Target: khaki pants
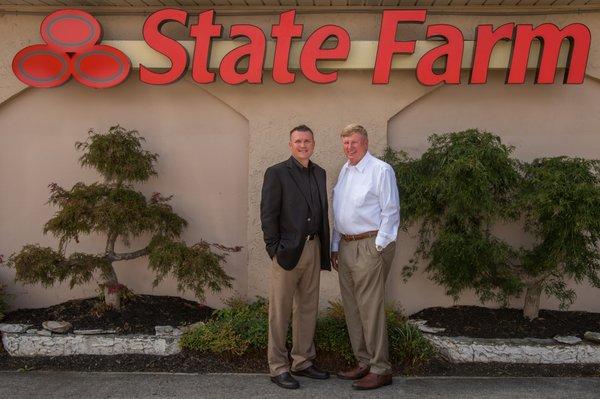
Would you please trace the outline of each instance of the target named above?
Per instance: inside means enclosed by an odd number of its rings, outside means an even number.
[[[385,289],[385,284],[395,252],[395,242],[390,243],[381,253],[376,252],[375,237],[354,241],[346,241],[342,239],[340,243],[338,263],[338,273],[342,298],[349,335],[354,354],[359,363],[363,365],[369,365],[372,373],[384,375],[392,372],[391,365],[389,360],[388,341],[384,307]]]
[[[316,325],[319,297],[320,269],[320,240],[316,238],[306,242],[300,258],[295,268],[288,271],[279,266],[275,256],[272,261],[269,307],[268,361],[271,377],[290,371],[290,367],[286,345],[287,332],[291,313],[293,313],[292,322],[292,364],[291,369],[296,372],[311,366],[316,353],[313,339]]]

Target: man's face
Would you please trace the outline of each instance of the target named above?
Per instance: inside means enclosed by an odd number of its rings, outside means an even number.
[[[300,162],[304,161],[307,162],[312,155],[314,151],[315,143],[313,136],[310,132],[298,131],[293,131],[290,136],[289,147],[293,156]]]
[[[360,134],[358,133],[354,133],[347,137],[342,137],[342,142],[345,154],[351,165],[356,165],[363,158],[366,153],[368,149],[368,139]]]

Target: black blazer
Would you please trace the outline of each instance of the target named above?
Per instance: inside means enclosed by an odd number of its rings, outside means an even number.
[[[262,228],[267,252],[272,259],[276,255],[278,263],[286,270],[291,270],[296,266],[303,250],[307,233],[307,220],[309,216],[309,208],[308,201],[299,186],[299,182],[302,177],[291,156],[288,160],[272,166],[266,170],[263,183],[260,212]],[[326,186],[326,171],[314,163],[314,175],[316,179],[322,208],[322,221],[319,231],[319,236],[321,247],[321,269],[330,270],[330,236],[328,216],[328,206]]]

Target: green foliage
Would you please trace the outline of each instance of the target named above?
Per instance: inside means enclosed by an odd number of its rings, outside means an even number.
[[[268,305],[263,297],[252,303],[247,303],[239,298],[229,302],[227,307],[216,312],[210,321],[194,330],[183,335],[181,342],[183,348],[195,351],[238,356],[253,351],[266,351],[268,342]],[[415,327],[406,322],[406,319],[391,307],[386,307],[386,313],[391,359],[408,367],[417,367],[429,359],[434,353],[433,347]],[[330,354],[348,363],[352,363],[354,359],[341,302],[330,302],[330,307],[318,318],[315,334],[315,344],[318,355]]]
[[[181,347],[202,352],[210,352],[218,354],[227,354],[242,355],[251,350],[263,350],[267,349],[268,331],[268,306],[265,299],[260,298],[256,301],[249,304],[240,299],[229,300],[227,308],[216,311],[211,320],[198,328],[183,335],[181,342]]]
[[[76,143],[76,148],[84,152],[80,159],[81,166],[94,167],[106,180],[91,184],[77,183],[70,189],[65,189],[54,183],[50,184],[50,197],[48,203],[59,209],[44,227],[44,233],[50,233],[59,239],[58,251],[37,245],[25,245],[20,252],[11,256],[6,264],[16,269],[16,280],[29,284],[42,283],[45,287],[68,280],[71,287],[90,281],[96,272],[100,270],[103,280],[99,285],[107,290],[106,294],[117,294],[121,296],[122,286],[118,281],[112,265],[115,261],[131,260],[146,255],[150,256],[150,266],[157,274],[154,284],[158,283],[170,274],[177,278],[179,290],[191,290],[200,298],[204,297],[206,287],[214,291],[231,286],[231,278],[221,269],[221,263],[225,261],[225,255],[211,252],[211,245],[225,252],[239,251],[240,247],[232,248],[203,242],[188,247],[181,239],[181,235],[188,222],[174,212],[169,202],[171,198],[155,192],[149,200],[140,192],[135,190],[130,183],[146,181],[155,174],[154,165],[158,155],[142,149],[143,138],[135,131],[129,131],[119,126],[112,126],[106,134],[90,133],[88,141]],[[71,241],[78,242],[80,234],[103,234],[106,238],[105,253],[96,255],[77,253],[66,256],[66,246]],[[151,238],[148,246],[134,252],[116,253],[114,249],[118,239],[129,247],[130,239],[150,234]],[[107,303],[112,300],[117,307],[118,301],[105,295]]]
[[[409,371],[417,368],[429,360],[435,354],[435,350],[431,343],[426,339],[417,327],[407,322],[405,317],[391,307],[386,307],[386,316],[390,357],[393,363],[398,363],[403,365],[407,371]]]
[[[142,144],[145,140],[134,130],[129,131],[118,125],[110,128],[108,133],[102,134],[90,131],[88,140],[84,142],[76,142],[76,148],[84,152],[80,159],[81,166],[95,168],[108,182],[120,183],[125,182],[143,182],[148,180],[151,176],[156,175],[154,164],[158,158],[157,154],[143,150]]]
[[[228,276],[222,268],[221,263],[226,257],[222,254],[217,254],[211,251],[209,243],[201,242],[188,247],[184,242],[162,235],[158,235],[153,238],[148,247],[149,257],[149,267],[157,274],[153,283],[155,287],[169,274],[173,275],[178,283],[178,289],[182,291],[188,289],[194,292],[198,298],[204,298],[205,287],[217,292],[224,287],[231,287],[232,278]]]
[[[348,363],[354,362],[354,356],[350,342],[343,307],[340,301],[335,302],[330,302],[330,307],[322,313],[317,322],[315,334],[315,344],[317,353],[331,353],[342,359]]]
[[[564,307],[572,303],[575,297],[574,292],[566,288],[565,279],[571,278],[579,283],[586,279],[594,286],[600,287],[600,255],[597,248],[600,243],[600,161],[565,157],[535,159],[531,164],[523,165],[524,179],[519,205],[523,212],[525,220],[525,228],[537,238],[536,244],[531,249],[522,249],[521,257],[522,261],[521,266],[529,279],[542,281],[546,293],[556,296]]]
[[[110,262],[102,257],[80,253],[74,253],[67,257],[49,247],[42,247],[30,244],[24,246],[20,252],[12,255],[8,260],[8,266],[16,269],[16,273],[15,280],[20,281],[26,284],[33,284],[40,283],[45,287],[51,286],[57,282],[62,282],[69,279],[70,288],[88,282],[92,279],[95,271],[110,266]]]
[[[419,242],[413,258],[403,271],[405,278],[411,277],[421,259],[427,261],[427,270],[433,280],[446,288],[446,293],[456,299],[465,289],[474,289],[482,301],[493,299],[504,302],[511,295],[519,295],[525,287],[532,290],[540,285],[546,294],[559,298],[562,308],[570,305],[575,299],[575,292],[567,288],[566,279],[573,279],[579,283],[585,280],[600,288],[600,161],[566,157],[542,158],[529,163],[519,163],[511,157],[512,148],[502,144],[499,137],[475,129],[462,132],[430,136],[431,146],[420,159],[411,159],[404,153],[396,153],[388,149],[384,158],[395,167],[399,188],[402,194],[403,226],[419,225]],[[524,220],[524,229],[537,239],[532,248],[514,248],[490,233],[493,223]]]
[[[406,154],[387,151],[385,158],[395,169],[402,198],[403,228],[415,224],[419,225],[419,241],[414,256],[403,270],[405,280],[412,275],[421,259],[428,260],[427,271],[432,279],[445,287],[447,295],[457,299],[465,289],[474,288],[482,301],[495,300],[505,301],[509,295],[517,294],[521,288],[520,282],[506,267],[514,252],[506,243],[492,235],[490,231],[493,224],[499,220],[512,219],[518,215],[512,203],[520,181],[516,162],[511,156],[513,148],[502,144],[500,138],[489,133],[472,129],[465,131],[440,135],[433,135],[429,138],[430,148],[418,159],[410,159]]]

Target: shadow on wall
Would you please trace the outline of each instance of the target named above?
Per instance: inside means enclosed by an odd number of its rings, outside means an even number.
[[[422,97],[391,118],[388,123],[388,142],[391,149],[405,151],[412,157],[419,157],[429,146],[427,139],[432,133],[444,133],[475,128],[491,132],[501,137],[504,144],[516,146],[514,154],[517,158],[529,161],[537,157],[564,155],[592,158],[600,158],[600,117],[596,104],[600,103],[600,83],[589,78],[581,85],[539,85],[529,84],[517,86],[504,84],[504,73],[493,73],[486,85],[473,85],[443,86]],[[452,299],[444,295],[444,290],[427,279],[422,268],[404,285],[400,272],[403,265],[407,264],[416,246],[416,229],[412,228],[408,233],[400,232],[396,256],[388,285],[388,299],[399,301],[409,314],[430,306],[452,306]],[[600,311],[597,299],[598,290],[586,285],[581,285],[576,288],[577,298],[570,310]],[[499,234],[526,244],[527,239],[520,229],[510,226],[498,226]],[[462,296],[459,304],[479,304],[475,296],[470,293]],[[558,303],[554,300],[542,299],[542,308],[558,309]],[[522,299],[515,299],[514,306],[522,306]]]
[[[174,196],[171,202],[176,212],[189,221],[189,226],[182,239],[191,244],[202,239],[231,246],[246,246],[249,122],[233,109],[199,87],[184,81],[166,87],[153,87],[130,79],[116,88],[101,91],[89,89],[72,82],[51,90],[30,89],[0,107],[0,147],[4,151],[0,161],[0,186],[3,192],[0,202],[0,252],[6,256],[18,250],[26,243],[39,243],[44,246],[56,247],[56,239],[42,234],[42,226],[56,211],[47,204],[49,183],[54,181],[68,188],[78,181],[91,182],[99,180],[92,170],[80,168],[78,164],[79,153],[74,149],[74,143],[85,139],[90,128],[102,133],[117,123],[129,129],[137,129],[146,139],[147,150],[160,154],[157,164],[158,177],[137,187],[147,195],[157,192]],[[68,299],[96,295],[94,284],[70,290],[66,284],[48,289],[14,285],[12,271],[0,267],[0,280],[7,282],[7,291],[14,295],[13,307],[39,307],[61,302]],[[167,279],[156,288],[152,288],[153,273],[146,269],[147,260],[143,259],[115,264],[120,280],[135,292],[162,295],[180,295],[192,299],[191,294],[177,294],[175,280]],[[245,249],[230,256],[224,270],[234,278],[233,290],[244,296],[246,290],[247,270],[247,253]],[[91,252],[103,252],[102,241],[92,236],[69,248]],[[218,307],[221,298],[231,296],[231,291],[216,295],[207,294],[206,304]],[[141,248],[147,241],[146,237],[131,242],[131,249]]]

